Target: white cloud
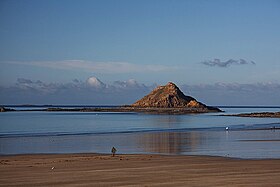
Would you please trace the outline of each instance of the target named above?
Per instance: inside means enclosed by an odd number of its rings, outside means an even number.
[[[104,83],[97,78],[95,77],[91,77],[87,79],[87,84],[92,87],[97,88],[105,88],[106,86]]]
[[[50,68],[56,69],[71,70],[78,70],[90,72],[101,73],[124,73],[145,72],[158,72],[174,70],[179,69],[175,66],[167,66],[163,65],[147,64],[148,65],[142,64],[136,64],[125,62],[98,62],[82,60],[64,60],[60,61],[9,61],[4,63],[18,64],[34,66]]]

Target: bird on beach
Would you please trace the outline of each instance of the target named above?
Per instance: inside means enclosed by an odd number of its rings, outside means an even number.
[[[228,131],[229,129],[229,127],[226,127],[225,130]]]

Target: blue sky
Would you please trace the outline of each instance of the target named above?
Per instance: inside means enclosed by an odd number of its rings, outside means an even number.
[[[130,85],[128,80],[133,79],[137,81],[138,87],[143,92],[135,91],[135,93],[147,93],[154,84],[164,84],[168,81],[172,81],[185,88],[185,92],[189,94],[197,92],[190,90],[200,86],[200,90],[195,96],[207,103],[216,104],[236,104],[227,100],[231,95],[244,97],[244,92],[240,91],[246,85],[251,88],[244,99],[245,104],[258,105],[260,99],[268,99],[267,104],[280,104],[280,100],[277,96],[280,92],[280,1],[274,0],[261,1],[255,0],[226,1],[222,0],[204,1],[197,0],[193,1],[140,0],[98,1],[78,1],[62,0],[58,1],[28,0],[24,1],[2,0],[0,4],[0,95],[0,103],[22,102],[34,102],[14,93],[10,95],[11,89],[18,89],[17,92],[34,95],[38,96],[38,102],[47,103],[59,102],[54,100],[45,91],[42,96],[42,87],[34,86],[37,80],[44,83],[44,91],[48,90],[50,85],[57,85],[56,91],[67,85],[73,84],[73,80],[77,79],[81,84],[87,83],[88,77],[96,77],[107,85],[106,92],[110,92],[110,97],[91,101],[90,105],[97,102],[117,104],[131,102],[140,95],[136,95],[128,99],[115,100],[111,98],[113,93],[111,89],[117,81]],[[213,87],[219,90],[219,85],[224,85],[225,89],[218,91],[219,99],[199,94],[202,91],[206,93]],[[268,92],[255,94],[265,86]],[[69,99],[79,91],[72,89]],[[104,96],[103,90],[93,92]],[[68,100],[62,103],[74,102],[72,98]],[[233,95],[231,86],[236,84]],[[75,103],[83,103],[78,98]],[[252,98],[249,102],[246,97]],[[39,89],[35,94],[34,90]]]

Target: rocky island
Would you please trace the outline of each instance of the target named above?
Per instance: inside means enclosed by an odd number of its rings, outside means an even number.
[[[199,102],[194,98],[190,96],[186,96],[174,83],[170,82],[164,86],[160,86],[156,88],[150,93],[134,103],[135,104],[129,106],[135,110],[146,111],[144,110],[151,111],[156,111],[166,113],[193,113],[216,112],[222,112],[221,110],[215,107],[206,106],[206,105],[200,102]]]
[[[194,98],[190,96],[186,96],[174,83],[170,82],[164,86],[160,86],[156,88],[150,93],[134,103],[135,104],[111,108],[76,108],[72,109],[56,108],[49,108],[45,111],[70,111],[91,112],[139,112],[143,113],[164,114],[183,114],[196,113],[219,112],[223,112],[219,108],[213,107],[208,106],[198,101]]]

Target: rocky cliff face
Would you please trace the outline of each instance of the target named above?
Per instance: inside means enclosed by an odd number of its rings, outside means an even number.
[[[209,107],[204,104],[199,102],[195,99],[192,97],[184,95],[184,94],[174,83],[170,82],[168,84],[164,86],[160,86],[155,89],[149,94],[144,97],[133,104],[130,106],[135,107],[145,107],[166,108],[201,108],[214,109],[213,107]]]

